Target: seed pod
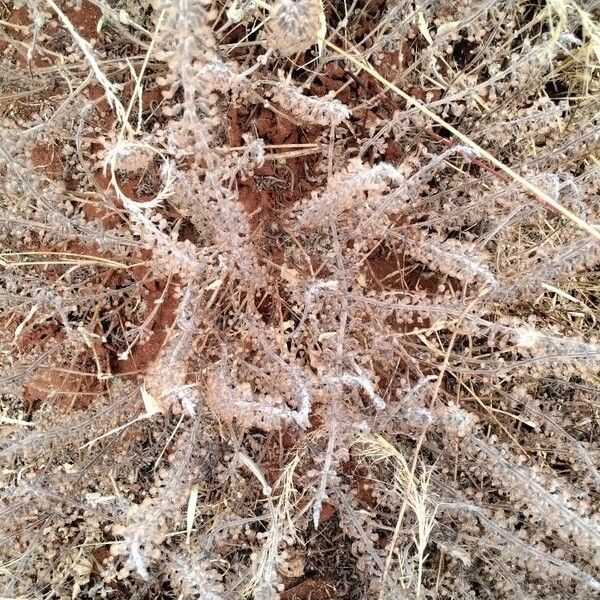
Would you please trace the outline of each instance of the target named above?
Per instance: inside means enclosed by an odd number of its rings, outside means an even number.
[[[319,31],[321,26],[321,19],[323,12],[321,0],[277,0],[273,6],[267,32],[267,44],[272,48],[287,56],[303,52],[318,42]]]

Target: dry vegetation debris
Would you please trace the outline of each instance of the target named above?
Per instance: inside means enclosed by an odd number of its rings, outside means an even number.
[[[3,598],[173,598],[282,600],[468,598],[597,598],[600,593],[600,448],[599,444],[600,170],[600,5],[594,0],[273,0],[16,0],[0,6],[0,429],[0,578]]]

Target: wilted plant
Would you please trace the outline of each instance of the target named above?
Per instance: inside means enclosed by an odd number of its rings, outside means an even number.
[[[234,0],[77,0],[25,0],[1,8],[0,251],[2,489],[0,564],[3,597],[267,599],[349,598],[596,598],[600,589],[600,531],[598,422],[600,199],[598,144],[599,7],[591,1],[350,2]]]

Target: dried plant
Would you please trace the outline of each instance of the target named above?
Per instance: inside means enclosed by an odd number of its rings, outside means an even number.
[[[599,144],[600,8],[593,0],[388,2],[221,0],[19,0],[0,7],[0,398],[0,596],[14,598],[340,599],[597,598],[600,590],[599,302],[600,212]]]

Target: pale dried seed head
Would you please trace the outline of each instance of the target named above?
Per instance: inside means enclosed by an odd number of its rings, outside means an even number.
[[[287,56],[303,52],[317,43],[320,24],[320,17],[322,13],[322,7],[321,0],[277,0],[273,6],[267,32],[267,43],[272,48]]]
[[[294,87],[286,84],[281,83],[274,86],[272,93],[272,98],[283,108],[290,114],[301,122],[326,126],[336,126],[349,118],[351,113],[347,106],[329,94],[323,97],[311,96],[306,96]]]

